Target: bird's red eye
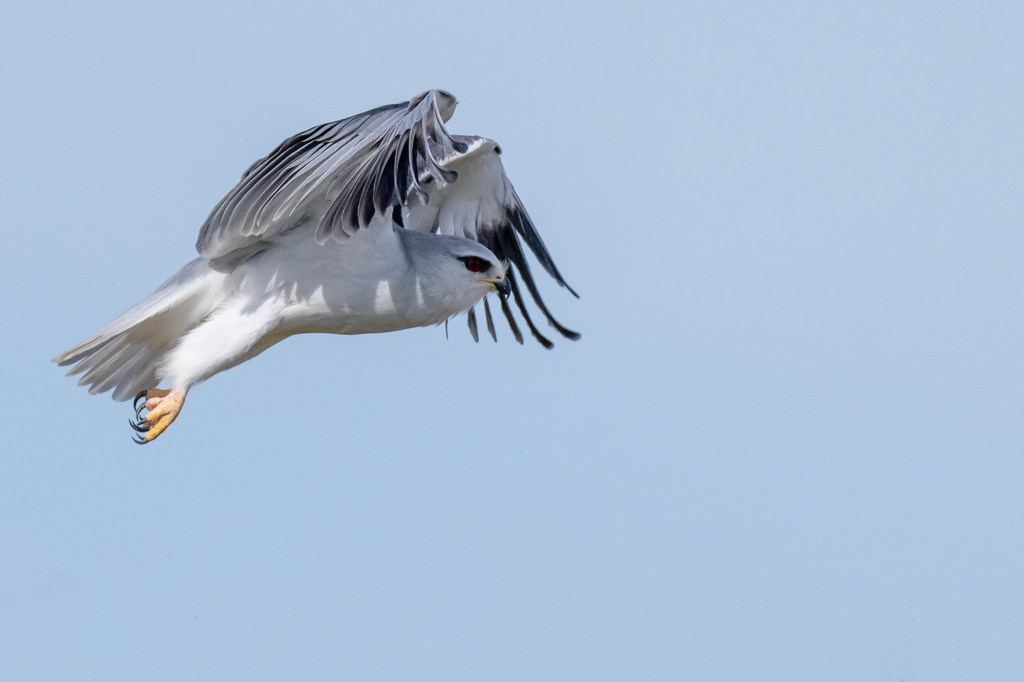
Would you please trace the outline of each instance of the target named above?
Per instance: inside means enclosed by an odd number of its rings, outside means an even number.
[[[465,259],[465,266],[469,271],[474,272],[480,272],[483,268],[483,263],[481,259],[476,257],[469,257]]]

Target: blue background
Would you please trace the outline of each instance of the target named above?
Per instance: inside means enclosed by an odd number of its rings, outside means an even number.
[[[9,2],[0,5],[0,185],[2,189],[0,459],[0,678],[7,680],[1020,680],[1024,674],[1023,231],[1024,4],[1018,3],[504,3],[169,3]],[[142,449],[131,443],[127,407],[76,388],[48,359],[103,326],[192,258],[197,227],[247,166],[287,136],[316,124],[410,97],[432,86],[448,89],[462,101],[448,129],[497,139],[509,174],[580,301],[546,280],[544,290],[555,315],[584,334],[579,343],[516,346],[502,320],[497,343],[473,344],[461,319],[451,325],[379,336],[294,338],[193,390],[183,415],[157,443]]]

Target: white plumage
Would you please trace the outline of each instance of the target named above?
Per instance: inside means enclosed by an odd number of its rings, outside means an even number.
[[[136,397],[138,442],[152,441],[176,418],[190,387],[252,357],[292,334],[318,332],[345,334],[376,333],[439,323],[466,310],[471,333],[478,338],[474,305],[483,298],[488,331],[496,336],[486,294],[498,290],[502,309],[518,342],[523,340],[507,300],[510,294],[535,337],[546,347],[552,346],[530,320],[516,276],[517,272],[548,322],[569,339],[580,337],[554,320],[540,297],[518,239],[522,237],[548,273],[567,287],[503,171],[498,145],[483,138],[448,135],[444,126],[457,104],[452,95],[435,89],[403,103],[383,107],[294,135],[248,169],[237,186],[218,203],[202,227],[197,244],[199,255],[148,297],[93,336],[54,358],[97,394],[112,389],[115,401]],[[163,380],[172,382],[169,391],[154,388]]]

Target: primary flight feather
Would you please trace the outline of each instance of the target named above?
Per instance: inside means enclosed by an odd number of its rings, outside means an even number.
[[[445,127],[458,101],[447,92],[433,89],[406,101],[312,128],[289,138],[249,168],[203,223],[196,246],[200,257],[187,264],[155,292],[94,335],[54,358],[93,393],[112,390],[115,401],[135,397],[136,442],[151,442],[176,419],[192,386],[253,357],[292,334],[319,332],[343,334],[377,333],[440,323],[464,311],[473,339],[479,339],[474,305],[482,299],[488,332],[497,339],[486,294],[498,291],[501,309],[517,342],[524,342],[508,300],[511,296],[532,334],[547,349],[553,346],[530,319],[519,278],[547,321],[564,337],[576,340],[580,335],[557,322],[543,303],[520,242],[521,237],[545,271],[572,294],[505,174],[498,144],[484,138],[448,134]],[[156,388],[167,380],[169,389]]]

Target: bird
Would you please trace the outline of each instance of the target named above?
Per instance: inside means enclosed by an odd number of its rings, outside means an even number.
[[[578,299],[580,295],[565,281],[503,169],[500,145],[484,137],[449,134],[445,126],[459,101],[445,90],[431,89],[407,100],[313,127],[288,138],[248,168],[201,225],[196,245],[198,255],[150,295],[90,337],[53,358],[94,395],[111,390],[114,401],[133,399],[135,442],[145,445],[160,436],[179,415],[191,387],[248,360],[291,335],[306,333],[366,334],[437,325],[465,311],[470,335],[479,342],[475,306],[482,300],[487,331],[498,340],[487,297],[494,292],[516,342],[524,339],[508,301],[511,297],[535,339],[547,349],[554,345],[531,321],[519,279],[546,320],[563,337],[577,341],[581,335],[557,322],[543,301],[522,246],[523,241],[545,272]]]

